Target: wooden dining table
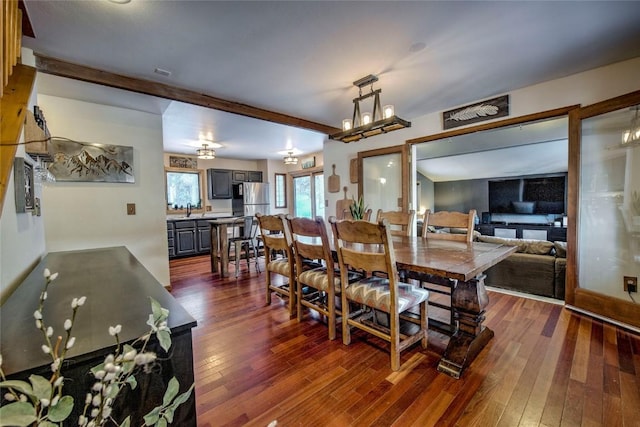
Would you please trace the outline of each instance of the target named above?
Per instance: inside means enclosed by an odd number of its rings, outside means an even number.
[[[408,271],[453,280],[454,286],[451,297],[451,306],[455,323],[450,331],[451,335],[448,345],[438,365],[438,370],[459,379],[463,372],[494,335],[493,331],[484,325],[485,313],[489,300],[484,283],[484,271],[501,261],[516,251],[517,247],[481,242],[470,243],[431,239],[413,236],[393,236],[393,246],[398,271]]]

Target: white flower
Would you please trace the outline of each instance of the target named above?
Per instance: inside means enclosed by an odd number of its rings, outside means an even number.
[[[92,401],[92,405],[95,407],[99,407],[101,403],[101,396],[98,394],[97,394],[93,397]]]
[[[59,369],[61,360],[59,359],[61,358],[56,358],[52,364],[50,365],[51,367],[52,372],[56,372]]]
[[[110,354],[105,357],[105,359],[104,364],[113,363],[115,359],[113,354]]]
[[[38,310],[36,310],[33,315],[36,320],[41,320],[42,318],[42,313]]]
[[[84,415],[80,415],[78,419],[78,425],[81,427],[82,427],[86,426],[87,422],[87,418]]]
[[[41,298],[43,301],[47,299],[48,295],[46,291],[43,291],[41,295]]]
[[[110,382],[114,380],[116,376],[116,373],[112,372],[105,374],[104,381],[106,382]]]
[[[44,277],[44,278],[48,278],[51,274],[49,269],[47,268],[45,268],[43,273]]]
[[[102,390],[102,384],[101,382],[97,382],[93,384],[92,390],[97,392]]]
[[[52,327],[50,326],[49,326],[46,331],[46,333],[47,337],[51,337],[53,335],[53,331],[54,332]]]
[[[86,405],[90,404],[90,403],[92,399],[92,395],[89,393],[86,394],[85,403]]]
[[[134,349],[126,353],[123,355],[125,361],[130,361],[134,360],[135,357],[137,353],[138,352]]]
[[[15,400],[16,399],[14,395],[10,393],[7,392],[4,396],[4,398],[6,401],[10,401],[10,402]]]
[[[106,374],[107,373],[103,370],[99,370],[94,374],[95,378],[100,379],[100,380],[103,379]]]
[[[119,324],[114,327],[112,326],[109,327],[109,334],[112,336],[114,336],[120,333],[122,328],[123,327]]]
[[[50,348],[46,345],[42,345],[42,350],[45,354],[49,354],[51,352]]]
[[[54,273],[49,277],[50,282],[51,281],[54,281],[58,276],[58,272]]]
[[[40,402],[43,407],[48,407],[50,403],[49,399],[48,399],[42,398],[44,399],[40,399]]]
[[[111,413],[112,409],[111,407],[107,406],[106,405],[103,409],[103,418],[105,419],[109,417]]]
[[[2,360],[3,362],[2,356],[0,353],[0,368],[2,365]]]
[[[105,363],[104,369],[108,372],[114,372],[115,370],[115,365],[112,363],[107,363],[106,365]]]
[[[85,304],[86,300],[86,296],[83,296],[79,298],[77,302],[78,307],[83,306]]]
[[[72,325],[72,321],[70,319],[66,319],[64,323],[64,328],[67,332],[68,331],[71,329]]]
[[[95,420],[94,422],[93,420],[89,422],[86,427],[95,427]]]
[[[72,348],[75,342],[76,338],[76,337],[71,336],[73,337],[70,337],[67,343],[66,348],[67,349],[68,349]]]
[[[91,412],[91,416],[92,418],[96,418],[99,414],[99,410],[98,408],[94,408]]]
[[[20,402],[27,402],[27,398],[26,395],[22,394],[20,394],[19,398]]]
[[[65,377],[61,376],[57,378],[53,385],[55,386],[53,387],[58,387],[63,384],[64,378]]]
[[[145,365],[151,363],[155,361],[156,357],[155,353],[149,352],[145,352],[147,353],[141,353],[135,356],[134,360],[137,365]]]
[[[42,323],[41,320],[36,320],[35,325],[36,323],[36,328],[39,329],[43,328],[42,327]]]
[[[59,401],[60,397],[61,396],[57,395],[52,399],[51,404],[52,407],[57,405],[58,401]]]

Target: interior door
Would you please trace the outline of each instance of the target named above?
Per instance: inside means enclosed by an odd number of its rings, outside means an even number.
[[[640,127],[640,121],[636,118],[640,107],[640,91],[576,110],[570,117],[570,154],[570,169],[576,170],[575,179],[569,181],[570,190],[569,219],[576,226],[568,229],[567,302],[571,306],[632,325],[640,327],[640,308],[638,294],[627,289],[640,278]],[[628,132],[637,132],[631,139]]]

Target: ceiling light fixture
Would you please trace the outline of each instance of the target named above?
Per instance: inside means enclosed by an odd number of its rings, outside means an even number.
[[[628,144],[634,142],[640,142],[640,119],[638,115],[639,106],[635,106],[635,115],[631,122],[631,127],[622,133],[622,144]]]
[[[285,156],[283,160],[285,165],[296,165],[298,162],[298,158],[293,156],[293,151],[289,151],[287,155]]]
[[[199,149],[196,150],[197,156],[200,159],[207,159],[205,160],[214,159],[215,157],[215,152],[213,149],[209,149],[207,144],[203,144],[203,148]]]
[[[354,107],[352,119],[345,119],[342,123],[342,131],[328,136],[329,138],[347,143],[388,132],[405,128],[410,127],[411,123],[394,115],[394,105],[387,105],[381,108],[380,97],[381,89],[374,90],[373,85],[379,78],[373,75],[369,75],[352,83],[359,88],[359,96],[353,99]],[[373,113],[360,113],[360,102],[373,96]],[[370,84],[370,92],[363,95],[362,88]]]

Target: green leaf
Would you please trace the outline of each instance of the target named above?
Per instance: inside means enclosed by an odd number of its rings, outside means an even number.
[[[172,377],[169,382],[167,388],[163,397],[163,406],[165,407],[169,405],[178,393],[179,389],[179,384],[178,380],[174,377]]]
[[[192,392],[195,384],[192,384],[188,390],[178,396],[174,401],[172,405],[174,408],[185,402],[189,399]]]
[[[157,320],[161,318],[162,314],[162,308],[160,304],[154,298],[150,297],[151,301],[151,306],[154,320]]]
[[[160,418],[156,424],[156,427],[167,427],[167,420],[164,418]]]
[[[90,369],[91,373],[95,375],[95,373],[96,373],[101,370],[104,370],[104,363],[101,363],[95,366]]]
[[[159,419],[162,407],[158,406],[160,407],[156,407],[146,415],[144,417],[145,424],[149,426],[154,425],[156,424]]]
[[[132,390],[135,390],[137,386],[137,382],[136,378],[132,375],[126,379],[126,383],[128,383]]]
[[[60,425],[46,420],[42,421],[41,420],[38,424],[38,427],[60,427]]]
[[[45,378],[41,376],[37,375],[29,375],[29,381],[31,382],[33,389],[33,394],[39,399],[51,399],[52,389],[51,383]]]
[[[168,422],[170,425],[173,421],[173,420],[175,409],[173,406],[169,406],[169,407],[165,409],[163,416]]]
[[[32,388],[30,384],[24,381],[16,380],[9,380],[0,382],[0,388],[9,388],[21,393],[31,396],[34,394]]]
[[[35,409],[32,405],[26,402],[17,401],[0,407],[0,426],[8,426],[27,427],[37,420]]]
[[[106,397],[110,398],[115,399],[119,392],[121,387],[118,384],[114,383],[113,383],[109,386],[111,387],[110,391],[107,395]]]
[[[126,417],[124,421],[121,423],[119,427],[130,427],[131,419],[130,419],[131,417],[129,416],[127,417]]]
[[[165,352],[168,351],[172,344],[170,334],[168,330],[162,330],[157,332],[157,337],[161,346],[165,351]]]
[[[50,407],[48,413],[48,417],[51,421],[56,422],[61,422],[65,420],[69,416],[73,409],[74,403],[73,397],[66,395],[61,398],[55,406]]]

